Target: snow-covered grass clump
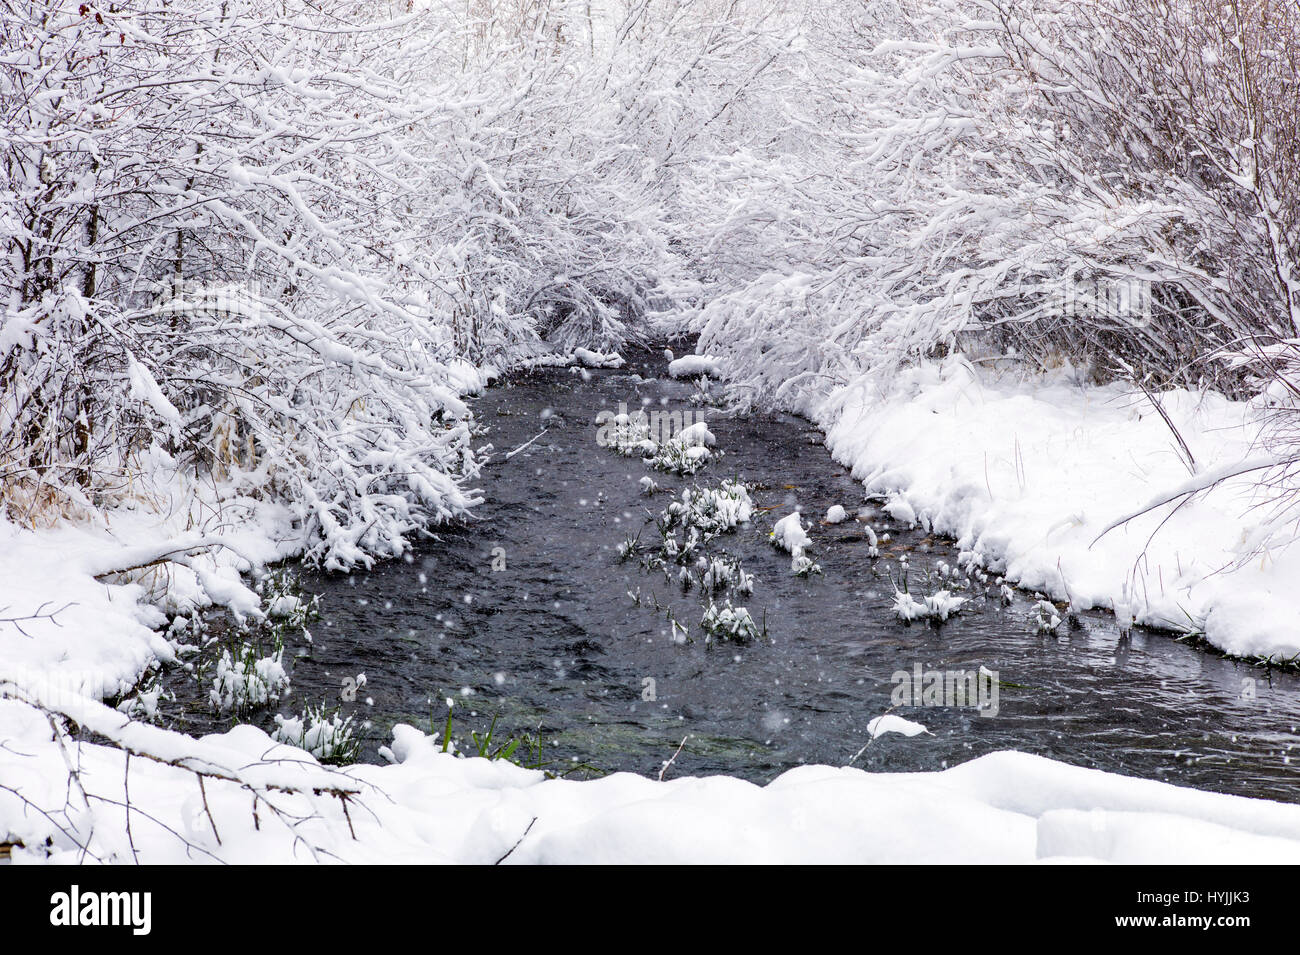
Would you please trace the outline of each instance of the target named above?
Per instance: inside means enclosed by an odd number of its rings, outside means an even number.
[[[699,576],[700,588],[706,593],[712,593],[730,588],[740,594],[751,594],[755,585],[752,575],[744,570],[737,559],[728,555],[720,557],[700,558],[696,566]]]
[[[653,453],[658,447],[657,442],[653,440],[648,415],[620,413],[611,417],[603,426],[608,432],[601,442],[618,454],[629,457],[636,455],[644,456]]]
[[[296,574],[281,568],[261,578],[254,587],[265,610],[258,616],[245,617],[234,632],[233,643],[221,648],[213,670],[209,672],[210,660],[194,670],[197,677],[212,672],[208,698],[214,711],[240,715],[282,699],[289,692],[290,680],[283,661],[286,643],[291,640],[313,641],[307,625],[319,616],[319,595],[305,593]],[[169,630],[178,647],[181,640],[201,641],[207,626],[199,613],[174,619]],[[198,642],[184,646],[188,652],[205,656],[204,649]]]
[[[685,476],[693,475],[707,465],[717,452],[704,445],[691,442],[679,435],[657,444],[653,448],[644,459],[646,463],[660,470]]]
[[[698,530],[706,540],[732,530],[751,519],[753,512],[753,504],[747,488],[741,481],[725,480],[716,488],[687,488],[682,490],[680,498],[671,502],[663,512],[662,522],[665,529],[684,528]]]
[[[721,605],[714,603],[714,596],[726,592],[742,595],[752,594],[754,587],[754,577],[744,569],[737,558],[727,553],[708,553],[708,544],[716,538],[733,531],[752,517],[753,505],[747,489],[741,482],[726,480],[717,488],[692,487],[683,489],[680,497],[670,502],[656,521],[661,544],[641,559],[645,568],[661,568],[668,580],[675,580],[685,592],[697,586],[705,605],[700,627],[707,643],[722,640],[745,642],[766,635],[744,607],[733,607],[729,599]],[[679,621],[671,607],[662,606],[652,597],[655,610],[664,612],[675,643],[690,640],[690,629]],[[618,548],[620,561],[646,551],[637,536],[630,536]],[[644,600],[639,589],[628,594],[639,606]]]
[[[802,524],[799,512],[795,511],[775,523],[769,536],[774,545],[793,554],[801,552],[811,546],[811,541]]]
[[[119,703],[117,709],[134,719],[153,721],[158,719],[160,714],[159,704],[164,700],[174,701],[175,693],[167,692],[156,672],[150,674],[134,692]]]
[[[956,596],[946,589],[941,589],[923,597],[921,601],[917,601],[907,590],[896,590],[893,607],[893,611],[896,617],[906,623],[919,619],[928,619],[937,622],[945,621],[958,612],[963,605],[967,602],[967,598]]]
[[[868,556],[872,558],[879,558],[879,546],[880,540],[872,527],[868,524],[864,522],[862,525],[864,533],[868,541]]]
[[[312,638],[308,625],[319,617],[320,595],[305,593],[297,575],[285,569],[280,569],[262,578],[255,587],[264,608],[264,617],[258,624],[259,631],[269,635],[271,640],[282,643],[290,635],[300,635],[310,643]]]
[[[667,563],[686,565],[704,557],[701,552],[704,546],[719,535],[731,532],[741,524],[749,521],[753,512],[752,501],[744,484],[738,481],[724,480],[718,488],[683,488],[680,498],[671,501],[660,515],[656,523],[660,538],[660,547],[648,559],[647,566],[657,566]],[[618,551],[622,560],[640,550],[640,545],[631,537]]]
[[[278,701],[288,692],[290,684],[288,675],[283,664],[283,645],[276,645],[270,655],[264,656],[253,643],[241,643],[232,649],[226,648],[221,651],[209,693],[209,701],[214,710],[221,713],[240,713]]]
[[[1062,620],[1057,607],[1048,600],[1039,600],[1031,610],[1030,618],[1036,631],[1042,633],[1055,632]]]
[[[697,421],[657,443],[650,441],[654,448],[645,456],[645,463],[664,471],[687,476],[695,473],[721,453],[713,449],[717,440],[704,421]]]
[[[677,436],[689,445],[695,446],[714,447],[716,443],[716,437],[708,427],[705,421],[701,420],[682,428]]]
[[[911,591],[909,580],[909,563],[905,554],[900,560],[901,578],[894,586],[895,595],[892,609],[895,616],[904,623],[924,619],[940,624],[960,612],[970,598],[955,595],[952,590],[970,586],[971,580],[962,576],[958,568],[941,561],[934,572],[923,575],[926,583],[935,588],[918,600]]]
[[[721,642],[747,643],[753,641],[767,639],[767,630],[753,620],[752,616],[745,607],[734,607],[728,599],[720,606],[711,601],[707,604],[700,625],[705,637],[706,643]]]
[[[823,573],[820,565],[810,557],[802,552],[791,556],[791,572],[794,576],[804,578]]]
[[[600,428],[598,442],[624,456],[639,456],[648,465],[667,472],[687,476],[695,474],[721,453],[712,449],[717,440],[702,420],[683,427],[676,427],[682,417],[675,412],[665,418],[657,412],[638,411],[633,413],[621,412],[617,414],[603,412],[596,418]]]
[[[356,735],[355,718],[351,715],[341,716],[338,710],[327,711],[324,705],[309,707],[300,716],[288,717],[278,714],[274,717],[278,727],[271,734],[273,740],[300,748],[326,764],[347,764],[355,762],[360,750],[360,742]]]

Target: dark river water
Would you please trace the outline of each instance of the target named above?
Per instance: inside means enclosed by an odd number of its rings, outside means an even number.
[[[989,669],[1000,679],[995,717],[961,706],[902,707],[896,715],[925,724],[934,735],[881,735],[854,764],[880,771],[937,770],[998,749],[1017,749],[1085,766],[1227,792],[1296,802],[1300,734],[1300,678],[1222,658],[1159,633],[1139,630],[1123,640],[1107,614],[1086,615],[1046,635],[1034,632],[1031,595],[1018,595],[1009,607],[979,586],[963,614],[940,625],[900,623],[891,611],[900,555],[908,555],[911,580],[957,555],[951,543],[897,525],[876,509],[867,518],[877,534],[890,536],[874,560],[863,523],[815,524],[810,533],[822,574],[801,580],[767,537],[774,520],[796,507],[819,519],[830,505],[867,508],[863,488],[831,459],[817,430],[795,415],[703,411],[724,455],[688,479],[657,471],[597,444],[596,415],[619,406],[690,410],[693,383],[671,380],[659,351],[626,353],[631,364],[618,370],[549,369],[511,378],[476,400],[476,412],[495,451],[478,484],[486,496],[475,521],[421,544],[408,560],[387,561],[364,573],[305,575],[303,584],[323,597],[311,647],[294,646],[290,706],[338,700],[343,679],[366,674],[356,702],[342,705],[366,723],[363,759],[374,760],[396,721],[442,730],[448,697],[455,698],[455,737],[497,721],[497,736],[537,735],[554,770],[657,772],[686,737],[671,775],[727,773],[762,782],[802,763],[846,764],[868,741],[868,721],[889,709],[896,671]],[[767,623],[771,643],[706,645],[698,636],[702,599],[633,561],[619,562],[617,545],[644,526],[682,486],[713,485],[730,476],[753,483],[754,519],[716,542],[757,578],[752,596],[731,599]],[[657,603],[691,626],[694,642],[676,642]],[[647,498],[638,482],[649,473],[664,490]]]

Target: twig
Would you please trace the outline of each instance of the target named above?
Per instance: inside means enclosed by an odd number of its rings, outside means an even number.
[[[530,822],[514,845],[495,861],[492,865],[499,865],[515,851],[530,831],[537,820],[536,816]]]
[[[503,461],[507,461],[528,447],[549,431],[549,428],[543,430],[531,439],[513,450],[505,454]]]
[[[1160,495],[1141,507],[1111,522],[1089,543],[1089,549],[1112,530],[1163,505],[1204,491],[1234,477],[1254,471],[1292,464],[1296,459],[1280,459],[1273,456],[1260,459],[1249,460],[1206,472],[1170,491]]]
[[[663,782],[667,770],[671,767],[682,750],[686,742],[689,738],[691,734],[687,734],[680,743],[672,757],[664,763],[658,775],[658,780]]]
[[[63,626],[55,619],[57,615],[75,604],[75,602],[70,602],[55,610],[47,612],[43,609],[52,602],[46,601],[40,605],[34,613],[24,616],[5,618],[0,618],[0,624],[9,624],[30,640],[33,636],[21,626],[21,622],[28,622],[38,620],[48,620],[56,626]],[[0,612],[9,608],[0,608]]]
[[[134,861],[138,866],[140,863],[139,855],[134,841],[131,823],[131,809],[129,791],[129,770],[131,756],[130,752],[124,752],[124,775],[123,779],[125,814],[125,824],[127,837]]]
[[[215,837],[218,845],[222,845],[222,841],[218,831],[207,801],[203,775],[196,772],[195,775],[198,780],[205,813],[208,819]]]
[[[882,733],[869,730],[871,734],[867,742],[846,764],[846,768],[851,767],[856,760],[861,757],[878,736],[883,735]],[[889,715],[902,704],[896,704],[888,709],[878,717],[873,718],[873,722]]]

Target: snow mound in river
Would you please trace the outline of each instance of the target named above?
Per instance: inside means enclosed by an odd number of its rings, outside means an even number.
[[[720,365],[718,359],[710,356],[692,354],[683,356],[670,362],[668,369],[670,375],[676,378],[683,378],[696,377],[704,375],[715,378],[720,377]]]

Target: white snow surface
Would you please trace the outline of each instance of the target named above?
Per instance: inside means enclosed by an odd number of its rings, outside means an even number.
[[[884,495],[889,516],[955,538],[960,551],[1015,583],[1084,609],[1098,607],[1132,613],[1136,623],[1202,634],[1211,644],[1236,655],[1290,657],[1300,652],[1300,549],[1290,545],[1292,528],[1270,526],[1254,472],[1231,478],[1188,499],[1178,498],[1103,534],[1112,524],[1149,504],[1261,460],[1262,425],[1253,405],[1214,394],[1174,390],[1155,396],[1193,454],[1197,471],[1193,475],[1171,430],[1147,397],[1129,387],[1079,384],[1068,371],[1030,378],[976,367],[959,355],[938,363],[926,363],[899,373],[888,392],[862,383],[833,394],[818,416],[827,429],[827,447],[873,493]]]
[[[889,774],[823,766],[793,768],[764,787],[730,777],[652,779],[623,772],[593,781],[554,780],[510,764],[443,754],[436,740],[407,725],[395,727],[390,766],[359,765],[342,771],[324,769],[302,751],[274,742],[257,728],[242,726],[197,742],[205,756],[257,767],[274,758],[273,784],[333,788],[351,792],[347,816],[338,797],[307,792],[271,794],[275,807],[311,817],[290,830],[262,799],[255,828],[250,794],[233,781],[209,780],[206,785],[207,814],[193,772],[134,758],[131,773],[134,851],[142,862],[305,862],[337,859],[353,862],[539,863],[798,862],[909,863],[1158,862],[1163,863],[1300,862],[1300,807],[1197,791],[1080,768],[1025,754],[1000,751],[938,773]],[[22,744],[0,750],[0,776],[38,806],[63,806],[62,759],[37,711],[15,701],[0,701],[0,736]],[[14,850],[14,862],[78,861],[93,820],[73,806],[67,835],[8,792],[0,792],[0,828],[29,848]],[[123,752],[96,744],[78,745],[83,778],[104,796],[122,799]],[[118,808],[96,807],[91,852],[102,861],[131,861],[132,852]],[[48,835],[55,841],[50,855],[38,847]]]
[[[173,649],[154,629],[166,624],[166,613],[183,613],[221,603],[243,616],[259,613],[260,598],[241,579],[240,572],[290,556],[302,547],[281,507],[263,502],[239,502],[237,496],[224,501],[231,522],[220,536],[221,546],[208,546],[215,538],[184,530],[192,517],[187,511],[164,516],[141,509],[116,509],[108,514],[104,527],[82,522],[33,531],[0,519],[0,607],[8,607],[0,616],[21,616],[37,612],[54,613],[54,618],[23,621],[20,626],[0,625],[0,679],[57,681],[63,690],[97,699],[129,689],[155,660],[172,661]],[[187,548],[196,555],[188,559],[190,566],[140,567],[166,552],[186,553]],[[194,506],[196,516],[215,503],[201,498]],[[108,571],[139,566],[137,570],[101,577]]]
[[[893,714],[885,714],[871,720],[868,724],[868,731],[873,739],[889,733],[897,733],[907,737],[911,737],[929,733],[927,727],[920,723],[903,718]]]
[[[624,365],[624,358],[615,352],[607,353],[599,352],[579,347],[574,350],[574,359],[584,366],[592,368],[618,368]]]
[[[774,523],[771,535],[774,544],[796,556],[800,555],[811,546],[811,541],[802,524],[799,512],[797,510]]]
[[[720,377],[720,364],[718,359],[707,355],[689,354],[671,361],[668,367],[669,374],[676,378],[687,378],[705,375],[712,377]]]

